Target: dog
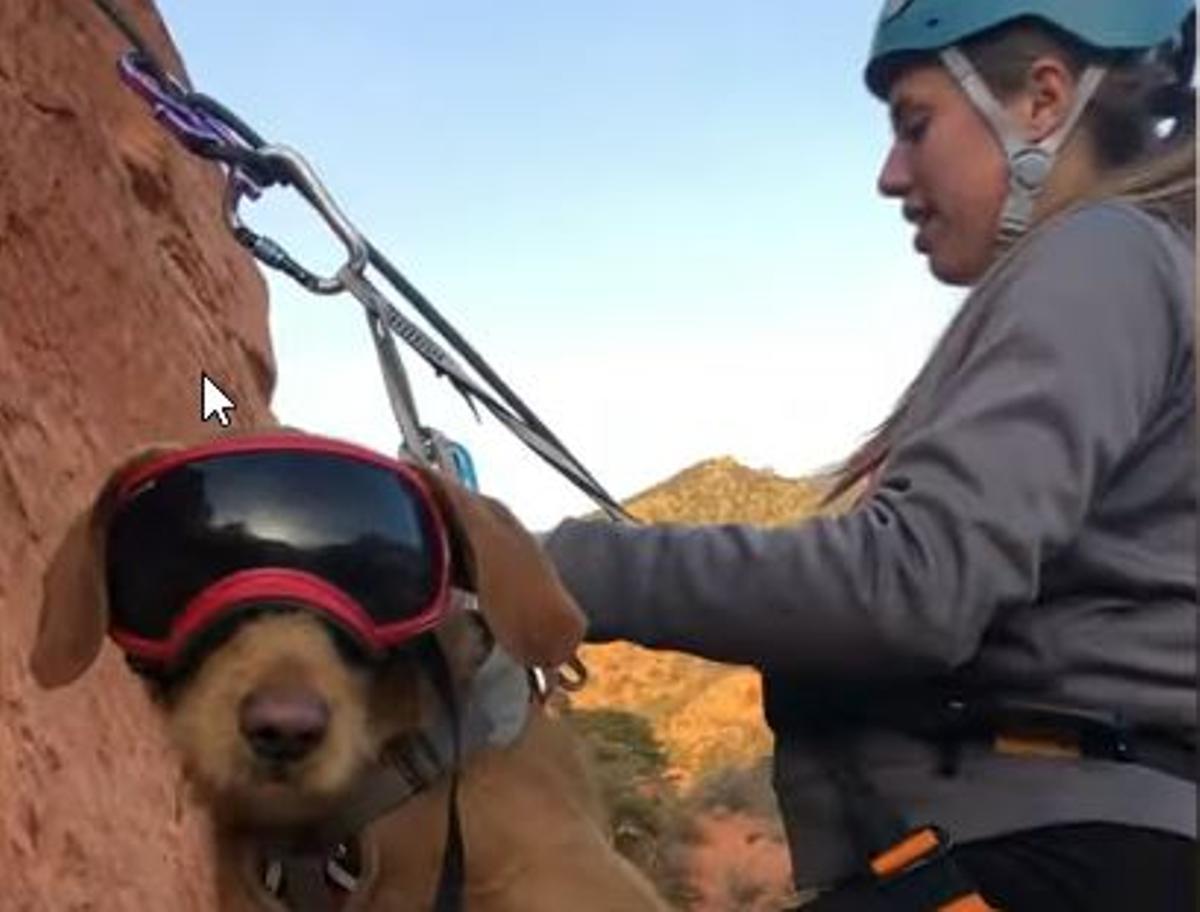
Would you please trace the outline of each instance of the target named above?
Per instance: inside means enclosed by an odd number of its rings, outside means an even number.
[[[461,601],[420,649],[399,649],[384,662],[364,665],[348,658],[323,619],[302,610],[255,615],[242,622],[177,683],[150,687],[180,755],[185,777],[212,818],[221,909],[233,912],[412,912],[458,908],[447,896],[456,895],[467,912],[666,912],[667,907],[644,876],[614,849],[580,743],[530,681],[529,669],[555,669],[572,657],[583,635],[584,619],[533,538],[504,506],[434,471],[420,470],[457,540],[477,597],[477,612]],[[139,453],[119,467],[68,531],[45,573],[42,612],[30,663],[35,679],[44,687],[62,687],[78,679],[96,658],[108,627],[105,564],[106,529],[117,498],[115,481],[132,468],[171,449],[156,447]],[[447,733],[469,729],[489,733],[473,745]],[[441,683],[428,657],[436,640]],[[429,747],[431,730],[441,734],[441,751]],[[416,758],[433,756],[422,779]]]

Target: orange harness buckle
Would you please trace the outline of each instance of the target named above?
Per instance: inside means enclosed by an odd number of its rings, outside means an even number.
[[[924,826],[911,831],[890,847],[871,858],[869,863],[871,871],[881,884],[891,880],[900,878],[918,868],[946,859],[950,843],[944,832],[936,826]],[[969,892],[965,892],[930,909],[930,912],[996,912],[979,893],[968,887]]]
[[[897,843],[870,859],[870,867],[875,876],[881,879],[892,877],[920,862],[930,859],[945,851],[946,845],[940,832],[935,827],[927,826],[908,833]]]

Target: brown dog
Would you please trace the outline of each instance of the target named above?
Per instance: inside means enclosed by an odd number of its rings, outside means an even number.
[[[532,538],[502,505],[426,471],[443,513],[460,533],[481,611],[456,610],[436,631],[453,693],[461,698],[465,729],[479,715],[489,735],[467,743],[458,773],[450,771],[446,737],[422,780],[415,732],[447,731],[445,685],[437,689],[415,651],[369,667],[347,660],[320,619],[303,612],[268,615],[243,623],[177,686],[157,692],[190,781],[214,818],[222,910],[385,910],[399,912],[433,909],[452,827],[462,828],[464,905],[468,912],[636,912],[667,909],[645,879],[609,845],[602,811],[574,738],[527,686],[526,668],[555,668],[572,656],[583,632],[583,618]],[[42,618],[30,665],[43,687],[63,686],[82,674],[98,654],[107,626],[103,537],[116,495],[111,481],[71,528],[46,574]],[[114,472],[162,453],[162,448],[141,454]]]

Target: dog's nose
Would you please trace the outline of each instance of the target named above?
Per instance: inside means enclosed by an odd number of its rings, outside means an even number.
[[[310,753],[323,739],[329,723],[329,706],[319,695],[305,689],[282,687],[265,687],[253,691],[242,700],[239,712],[239,721],[241,732],[256,754],[266,760],[281,762],[297,761]]]

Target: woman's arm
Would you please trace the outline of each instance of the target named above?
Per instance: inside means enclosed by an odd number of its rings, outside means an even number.
[[[996,612],[1037,599],[1040,568],[1048,555],[1072,541],[1104,479],[1139,436],[1161,400],[1190,332],[1190,292],[1176,276],[1163,243],[1139,217],[1123,208],[1104,206],[1081,211],[1046,231],[989,306],[997,308],[963,365],[939,393],[930,418],[898,441],[873,496],[850,513],[773,529],[728,525],[626,527],[604,522],[565,521],[546,540],[548,552],[590,620],[589,640],[621,639],[774,670],[884,676],[943,671],[970,658]]]

